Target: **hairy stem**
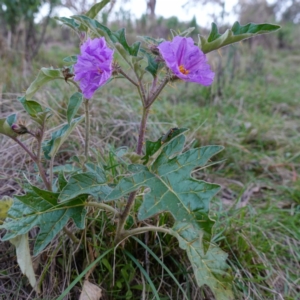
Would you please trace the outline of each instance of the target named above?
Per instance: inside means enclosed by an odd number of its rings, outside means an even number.
[[[153,232],[160,232],[168,234],[172,234],[170,230],[170,229],[165,228],[161,227],[153,226],[148,226],[146,227],[141,227],[126,231],[123,233],[122,238],[123,239],[128,237],[131,236],[148,232],[152,231]]]
[[[123,234],[124,230],[124,226],[127,218],[130,212],[130,211],[135,199],[135,197],[137,193],[136,191],[132,192],[131,192],[128,198],[126,206],[124,210],[120,215],[119,220],[117,224],[117,226],[115,240],[116,243],[120,242],[122,239]]]
[[[19,144],[28,154],[31,158],[36,164],[38,168],[40,175],[47,189],[51,191],[51,186],[46,177],[46,173],[43,167],[40,162],[39,157],[39,150],[36,157],[28,148],[27,147],[27,146],[18,139],[16,138],[12,138],[15,142]]]
[[[139,87],[139,84],[136,82],[126,74],[123,70],[119,69],[118,72],[119,73],[123,75],[127,80],[128,78],[128,82],[129,81],[134,85],[137,87]]]
[[[150,108],[150,107],[157,98],[163,89],[169,81],[169,77],[167,76],[155,91],[150,94],[152,95],[150,95],[148,100],[146,104],[146,108]]]
[[[140,124],[139,133],[138,141],[136,151],[137,154],[140,155],[142,154],[142,150],[144,142],[144,140],[146,129],[147,120],[149,113],[150,107],[148,108],[144,108],[143,111],[142,119]]]
[[[124,210],[120,215],[118,225],[117,224],[116,236],[115,240],[116,242],[120,241],[120,238],[123,233],[126,220],[130,212],[131,208],[134,203],[135,197],[137,192],[135,191],[131,193],[130,194],[128,198],[127,203]],[[146,128],[148,113],[149,115],[149,108],[144,108],[143,110],[143,114],[140,126],[138,141],[137,147],[136,149],[136,153],[140,155],[142,154],[142,150]]]
[[[54,157],[51,157],[50,161],[49,170],[49,182],[52,187],[53,179],[53,169],[54,161]]]
[[[119,212],[114,208],[110,206],[103,203],[93,202],[87,202],[85,205],[85,206],[96,207],[100,209],[102,209],[108,212],[110,212],[114,214],[116,216],[120,215],[119,214]]]
[[[19,139],[12,137],[11,137],[14,141],[20,145],[29,155],[34,162],[36,162],[36,156],[28,149],[26,145],[22,143]]]
[[[90,133],[90,124],[89,107],[89,101],[88,99],[84,99],[85,113],[85,160],[87,163],[89,155],[89,151]]]

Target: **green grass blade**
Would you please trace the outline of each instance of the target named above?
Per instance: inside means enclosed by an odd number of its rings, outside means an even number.
[[[149,247],[137,238],[133,236],[130,238],[132,238],[146,249],[153,257],[162,267],[170,276],[171,277],[182,292],[185,298],[188,299],[188,297],[186,294],[186,293],[178,281],[173,274],[168,268],[157,256]]]
[[[125,251],[124,252],[137,266],[143,274],[148,282],[153,292],[156,299],[159,300],[160,298],[156,289],[153,283],[145,269],[142,266],[137,260],[136,258],[132,256],[129,252]]]
[[[87,272],[91,269],[104,257],[111,251],[115,248],[111,248],[106,251],[100,256],[92,263],[80,274],[77,277],[60,296],[60,297],[57,298],[57,300],[63,300],[64,297],[67,296],[70,291],[77,283],[78,282],[84,277]]]

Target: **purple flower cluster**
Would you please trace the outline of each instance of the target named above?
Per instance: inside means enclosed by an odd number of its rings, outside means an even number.
[[[90,99],[98,88],[106,83],[112,74],[112,70],[113,50],[106,46],[106,42],[104,37],[101,38],[89,39],[80,47],[81,55],[78,55],[77,62],[74,66],[75,80],[80,82],[80,87],[85,98]]]
[[[208,63],[205,55],[198,47],[194,45],[192,38],[188,38],[177,36],[171,41],[165,41],[158,45],[160,53],[169,69],[172,71],[175,76],[185,81],[195,82],[206,86],[211,85],[213,81],[214,77],[214,72],[212,72]]]

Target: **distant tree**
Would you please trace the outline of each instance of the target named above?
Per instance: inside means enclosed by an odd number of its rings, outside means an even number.
[[[151,15],[150,16],[153,20],[155,17],[155,12],[156,4],[156,0],[146,0],[147,2],[147,13]]]
[[[239,16],[239,20],[242,24],[246,24],[250,22],[256,23],[260,23],[262,21],[260,20],[270,21],[274,21],[275,17],[274,11],[274,7],[267,2],[267,0],[239,0],[238,3],[237,7],[237,11]]]
[[[20,50],[23,49],[25,55],[25,59],[28,61],[32,60],[37,53],[44,39],[48,23],[54,6],[58,4],[60,0],[0,0],[0,18],[2,22],[1,27],[3,32],[8,38],[9,47]],[[47,16],[43,19],[43,24],[38,38],[38,29],[34,21],[35,17],[45,3],[49,3],[49,10]]]
[[[276,14],[282,22],[285,22],[300,23],[300,0],[293,0],[289,1],[283,0],[277,0],[274,5],[274,9]]]

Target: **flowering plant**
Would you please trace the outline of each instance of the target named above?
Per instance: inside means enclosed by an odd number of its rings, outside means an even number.
[[[194,45],[194,41],[190,38],[176,36],[171,42],[165,41],[159,44],[158,48],[168,68],[172,71],[174,75],[183,80],[193,82],[207,86],[212,84],[214,77],[214,72],[212,72],[210,66],[207,61],[206,55],[200,50],[198,46]]]
[[[209,217],[209,205],[211,198],[220,190],[218,185],[191,178],[191,172],[198,167],[203,168],[211,158],[223,149],[219,146],[206,146],[184,150],[186,128],[173,128],[155,141],[145,141],[145,133],[150,109],[167,84],[177,79],[196,83],[207,86],[213,83],[214,73],[206,57],[206,53],[257,34],[275,31],[279,26],[267,24],[252,24],[251,28],[237,23],[228,31],[220,35],[214,23],[209,38],[201,37],[197,46],[189,35],[191,29],[173,37],[171,41],[142,37],[143,43],[137,42],[128,46],[124,29],[113,32],[107,27],[93,19],[107,1],[97,4],[85,15],[58,19],[71,28],[82,38],[90,33],[93,37],[82,40],[81,55],[66,57],[65,62],[71,63],[68,68],[61,69],[43,68],[19,101],[36,127],[35,131],[30,130],[24,125],[18,124],[16,113],[0,120],[0,132],[12,139],[22,147],[36,165],[42,183],[37,186],[29,182],[24,187],[25,195],[16,195],[11,201],[11,207],[7,213],[7,218],[1,227],[8,231],[2,240],[13,240],[18,251],[24,244],[28,245],[28,232],[35,227],[39,227],[39,232],[35,239],[34,255],[38,255],[63,231],[79,249],[81,242],[80,235],[93,216],[97,220],[100,211],[105,211],[107,216],[116,222],[116,228],[109,234],[114,236],[114,244],[96,258],[91,255],[93,261],[83,273],[88,281],[93,267],[112,250],[124,244],[130,237],[151,232],[159,232],[173,236],[178,240],[179,247],[185,250],[193,268],[196,282],[201,286],[206,284],[218,300],[234,299],[231,270],[226,261],[227,255],[215,244],[211,242],[214,221]],[[90,155],[90,122],[89,118],[93,95],[100,86],[119,78],[126,79],[136,89],[142,103],[142,113],[135,156],[124,152],[116,155],[125,171],[116,177],[109,176],[107,168]],[[44,140],[45,130],[52,111],[31,98],[45,84],[55,79],[68,81],[77,89],[70,97],[67,107],[66,122],[53,132],[50,139]],[[54,173],[53,167],[55,158],[62,144],[69,139],[73,129],[85,120],[85,137],[84,158],[75,157],[76,167],[69,172],[65,171]],[[165,212],[170,213],[173,218],[172,227],[148,225],[143,221]],[[35,290],[39,290],[31,263],[21,270],[26,274]],[[18,137],[24,134],[31,134],[36,141],[36,150],[32,151]],[[153,297],[160,298],[150,278],[137,260],[128,252],[128,256],[140,268],[149,281]],[[74,118],[83,102],[86,115]],[[90,248],[98,249],[97,241],[88,241]],[[148,84],[146,73],[152,74],[152,83]],[[73,286],[71,284],[59,299],[63,298]],[[187,297],[185,290],[180,287],[183,297]],[[41,156],[47,160],[48,172]],[[146,68],[140,61],[147,63]]]
[[[78,55],[77,62],[74,66],[75,76],[73,80],[80,81],[80,88],[85,98],[90,99],[98,88],[106,83],[110,78],[112,74],[112,68],[113,50],[106,46],[106,42],[104,37],[100,38],[96,38],[92,40],[89,38],[82,44],[81,49],[81,55]]]

